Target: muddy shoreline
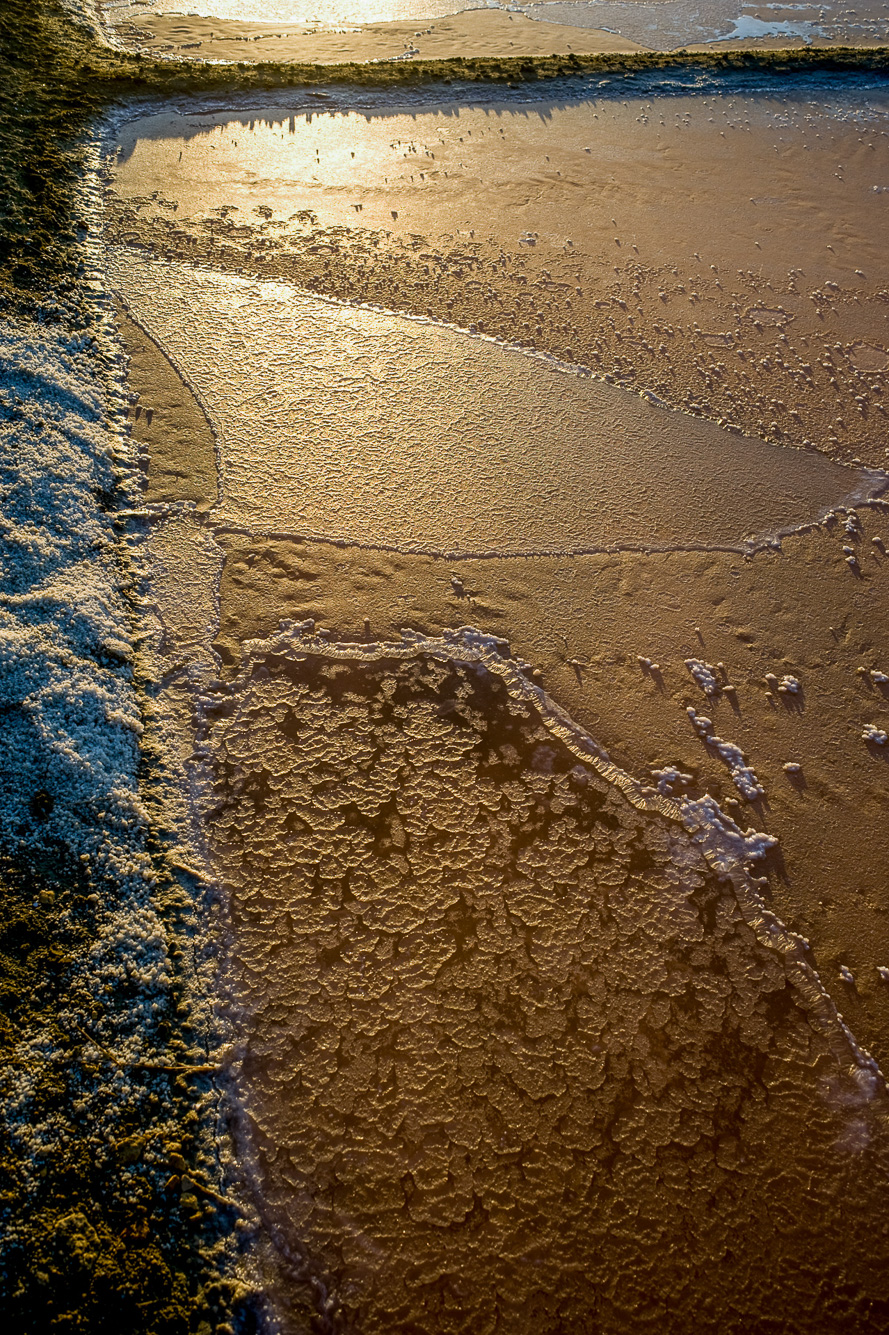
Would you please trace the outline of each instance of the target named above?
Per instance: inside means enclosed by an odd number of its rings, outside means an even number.
[[[774,819],[796,821],[789,867],[823,842],[857,871],[834,888],[828,857],[820,880],[778,887],[798,925],[811,925],[825,959],[872,970],[863,985],[849,990],[843,1005],[866,1039],[886,1034],[885,996],[873,978],[873,964],[886,958],[885,909],[875,889],[884,869],[860,840],[886,799],[879,780],[858,778],[847,733],[883,708],[882,698],[856,670],[877,670],[887,641],[874,595],[882,562],[866,545],[886,529],[868,512],[851,542],[863,554],[861,584],[850,585],[837,530],[800,540],[805,559],[775,605],[773,575],[786,569],[782,553],[766,554],[744,570],[751,587],[726,619],[713,613],[739,576],[716,558],[676,559],[662,583],[644,558],[592,558],[587,578],[598,591],[593,601],[572,596],[578,563],[498,572],[496,586],[470,565],[457,577],[432,558],[384,559],[321,551],[297,540],[268,544],[258,553],[230,543],[218,645],[234,665],[249,634],[272,632],[279,614],[314,607],[327,626],[361,634],[368,616],[375,626],[454,626],[472,614],[490,625],[529,627],[515,642],[552,680],[555,694],[607,735],[633,768],[681,758],[719,787],[720,769],[691,750],[694,738],[664,740],[645,726],[664,711],[660,687],[639,666],[639,653],[670,660],[666,685],[677,706],[693,698],[677,664],[699,646],[693,625],[733,671],[751,654],[742,685],[754,740],[772,729],[763,769],[779,785],[784,756],[802,754],[812,794],[835,804],[825,833],[819,813],[793,785],[774,802]],[[257,1318],[253,1294],[219,1271],[214,1246],[238,1227],[239,1212],[219,1190],[218,1165],[206,1147],[207,1103],[217,1103],[216,1075],[196,1052],[178,979],[188,973],[201,883],[187,867],[177,869],[153,812],[147,842],[136,839],[137,865],[158,875],[149,900],[165,925],[154,947],[172,962],[168,1031],[161,1026],[134,1104],[97,1151],[84,1132],[83,1098],[103,1095],[110,1072],[124,1073],[102,1025],[84,1037],[66,1023],[90,1004],[77,981],[98,940],[90,896],[100,892],[112,908],[125,877],[89,877],[78,848],[42,860],[21,848],[22,833],[52,818],[41,779],[2,830],[4,863],[0,909],[9,973],[5,1076],[15,1085],[29,1056],[35,1111],[59,1132],[39,1165],[18,1141],[4,1152],[6,1226],[15,1242],[5,1277],[19,1286],[9,1309],[23,1331],[40,1331],[55,1313],[73,1330],[199,1330],[228,1331],[233,1310],[246,1331]],[[196,61],[153,60],[103,48],[96,26],[75,26],[58,6],[12,0],[1,17],[2,186],[9,204],[0,227],[2,308],[83,339],[82,354],[98,363],[90,311],[100,278],[83,244],[98,223],[80,188],[94,173],[91,120],[109,106],[162,94],[352,84],[385,89],[445,82],[543,83],[583,72],[619,77],[654,71],[761,72],[887,70],[887,50],[708,54],[699,58],[632,55],[522,57],[319,67],[268,62],[211,67]],[[430,240],[320,228],[321,253],[292,237],[281,247],[259,225],[245,233],[202,220],[179,234],[124,210],[111,223],[116,239],[213,266],[282,277],[307,288],[516,335],[514,321],[466,288],[465,273],[480,274],[500,255],[462,242],[444,251],[433,296],[427,286]],[[619,363],[623,312],[639,276],[630,266],[596,292],[615,324],[612,344],[596,345],[593,321],[537,304],[528,337],[555,349],[562,339],[616,367],[605,374],[628,378],[644,348]],[[811,673],[810,700],[823,703],[840,750],[839,764],[824,765],[824,737],[809,742],[792,731],[799,716],[763,703],[761,674],[774,668]],[[131,536],[145,521],[117,515],[139,499],[120,483],[134,471],[130,459],[121,473],[99,471],[91,504]],[[628,596],[660,612],[692,584],[697,598],[672,625],[639,635],[623,615]],[[840,331],[836,380],[850,421],[859,371],[850,355],[857,343]],[[82,662],[124,682],[126,663],[90,640]],[[805,611],[817,603],[823,623],[801,656],[793,600]],[[136,984],[130,979],[102,1012],[126,1031]],[[90,850],[109,825],[104,805],[78,811]],[[566,609],[547,607],[548,589],[563,588],[573,610],[564,649],[553,646]],[[10,690],[4,736],[21,724],[26,692]],[[140,625],[142,589],[122,579],[130,626]],[[170,378],[161,389],[191,431],[191,408]],[[824,319],[857,300],[819,287]],[[677,371],[677,402],[690,408],[697,381]],[[866,453],[864,432],[836,444],[836,457]],[[535,259],[525,273],[537,296],[551,279]],[[159,394],[143,343],[145,396]],[[138,681],[142,710],[150,710],[150,680]],[[127,713],[108,726],[134,728]],[[750,305],[766,296],[750,285]],[[567,263],[556,281],[573,282]]]

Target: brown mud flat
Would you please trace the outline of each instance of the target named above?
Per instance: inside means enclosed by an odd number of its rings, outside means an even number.
[[[147,399],[141,396],[126,410],[132,437],[138,445],[146,473],[145,500],[155,503],[193,501],[200,511],[209,508],[217,499],[216,443],[211,425],[192,391],[155,341],[118,302],[116,316],[129,361],[131,385],[148,386]]]
[[[639,776],[671,764],[690,777],[689,792],[712,791],[742,825],[752,823],[779,836],[782,848],[769,867],[773,907],[782,919],[811,940],[817,963],[859,1040],[884,1061],[889,1031],[889,999],[876,967],[889,961],[889,921],[882,891],[886,852],[876,834],[889,792],[889,775],[879,748],[864,746],[860,729],[872,717],[886,726],[887,702],[879,687],[857,670],[889,661],[885,559],[865,553],[873,533],[889,534],[889,516],[862,511],[863,578],[856,580],[842,559],[842,524],[784,541],[782,551],[741,559],[717,552],[454,562],[398,554],[346,552],[307,542],[216,535],[225,553],[216,648],[231,671],[240,663],[243,642],[273,634],[279,621],[312,618],[336,640],[394,639],[405,625],[433,635],[469,622],[508,639],[516,655],[536,665],[548,692],[599,739],[620,766]],[[753,810],[740,799],[718,757],[696,737],[685,714],[689,705],[714,717],[719,733],[742,747],[767,793]],[[733,690],[710,702],[699,691],[683,663],[692,657],[723,663]],[[805,689],[800,698],[774,694],[764,675],[796,673]],[[842,984],[837,973],[845,964],[855,984]],[[783,772],[785,763],[800,764],[798,776]],[[658,666],[654,671],[639,665],[640,655]]]
[[[806,1013],[779,954],[756,941],[730,885],[717,880],[678,832],[638,812],[588,769],[491,675],[421,656],[413,662],[330,658],[281,643],[255,647],[237,687],[212,689],[203,699],[203,743],[212,746],[211,853],[230,900],[232,988],[241,1008],[245,1057],[239,1073],[264,1225],[279,1254],[278,1309],[286,1330],[301,1330],[308,1315],[363,1332],[555,1331],[594,1323],[601,1331],[686,1330],[695,1318],[738,1333],[766,1320],[800,1333],[834,1322],[856,1331],[886,1319],[878,1266],[887,1244],[877,1182],[887,1150],[881,1097],[871,1104]]]
[[[111,9],[106,18],[116,39],[134,50],[150,54],[202,60],[307,62],[321,64],[422,59],[429,60],[530,57],[638,52],[646,49],[645,44],[608,30],[533,19],[521,13],[477,9],[429,20],[402,20],[355,25],[350,24],[330,32],[315,26],[252,22],[194,15],[150,13],[120,16]],[[786,35],[727,39],[698,44],[676,43],[691,54],[713,51],[774,51],[788,48]],[[847,31],[842,38],[818,34],[808,39],[809,49],[880,48],[877,39]],[[792,7],[783,16],[798,18]]]
[[[884,197],[869,190],[888,154],[880,121],[848,125],[807,104],[794,130],[794,152],[773,105],[764,112],[712,98],[653,101],[588,106],[580,149],[562,132],[559,158],[541,130],[525,129],[542,161],[512,214],[498,205],[521,189],[517,171],[495,178],[492,153],[519,156],[520,111],[469,109],[447,124],[429,112],[436,140],[412,120],[408,139],[387,116],[381,136],[357,118],[298,121],[309,172],[282,174],[274,155],[289,127],[277,113],[251,128],[222,115],[202,118],[200,134],[175,138],[181,119],[155,122],[147,139],[126,133],[109,200],[109,237],[173,257],[464,324],[587,362],[605,376],[775,439],[885,463],[886,274],[879,244]],[[846,964],[856,983],[841,985],[842,1005],[864,1043],[882,1056],[889,1031],[889,997],[876,969],[889,961],[889,921],[882,901],[883,849],[874,833],[889,790],[881,751],[861,741],[865,723],[886,724],[886,700],[867,672],[889,672],[889,635],[883,549],[888,524],[880,507],[862,510],[848,533],[845,518],[747,560],[730,553],[664,553],[461,561],[333,548],[299,536],[272,538],[217,532],[224,555],[216,648],[235,667],[245,640],[273,632],[279,619],[312,616],[337,636],[393,637],[405,624],[430,633],[469,622],[510,639],[517,653],[542,669],[550,691],[634,773],[673,763],[726,801],[734,794],[724,766],[691,730],[684,708],[713,709],[721,733],[744,747],[768,794],[748,819],[781,836],[783,855],[772,882],[778,912],[810,938],[829,980]],[[723,663],[736,692],[708,702],[682,665],[690,656]],[[799,699],[776,695],[764,679],[798,671],[805,690]],[[245,185],[233,141],[266,169],[260,185]],[[400,216],[377,230],[363,220],[392,204]],[[572,113],[546,108],[559,131],[570,128]],[[181,150],[186,167],[153,193]],[[736,177],[746,163],[752,177],[724,188],[729,160]],[[727,136],[744,143],[744,158],[728,157]],[[349,180],[354,153],[364,157],[362,178]],[[639,655],[660,665],[656,675],[640,668]],[[802,764],[798,781],[783,771],[784,763]],[[567,200],[586,200],[566,221]],[[151,402],[152,380],[134,385]],[[841,210],[852,198],[861,209],[851,217]],[[619,229],[608,216],[623,203]],[[577,158],[593,170],[580,179]]]
[[[889,1318],[875,1280],[888,1233],[880,1198],[886,1136],[884,1095],[869,1096],[807,1008],[784,962],[682,834],[624,803],[485,672],[429,659],[372,658],[406,626],[430,636],[468,624],[505,638],[549,693],[630,773],[695,797],[710,791],[738,821],[777,836],[758,893],[811,947],[811,958],[859,1041],[887,1061],[889,936],[882,829],[889,790],[888,748],[864,741],[864,726],[889,720],[889,511],[880,501],[844,512],[757,553],[682,551],[451,559],[310,540],[306,532],[236,532],[223,510],[232,457],[231,421],[200,380],[201,401],[218,437],[223,505],[198,518],[155,511],[156,587],[172,674],[190,661],[208,663],[199,708],[210,848],[232,915],[228,980],[243,1017],[245,1132],[287,1329],[307,1318],[370,1332],[577,1328],[686,1330],[700,1318],[738,1333],[774,1319],[787,1331],[882,1328]],[[109,236],[137,268],[159,254],[184,287],[227,282],[246,309],[259,278],[285,302],[283,283],[520,341],[733,428],[844,459],[885,465],[886,287],[882,234],[884,120],[713,97],[534,109],[478,107],[373,115],[163,117],[122,134],[108,202]],[[745,803],[717,751],[691,727],[689,707],[742,749],[764,792]],[[272,376],[251,391],[269,445],[256,441],[256,480],[291,422]],[[159,285],[169,347],[148,307],[137,311],[172,363],[195,338]],[[244,315],[244,346],[219,366],[274,364],[275,340]],[[275,635],[280,622],[312,618],[324,632],[310,653]],[[146,357],[131,364],[131,387],[151,404],[159,386]],[[705,695],[685,660],[710,664],[716,688]],[[171,690],[183,718],[193,708],[183,674]],[[340,431],[361,437],[344,395]]]
[[[131,48],[156,55],[162,53],[212,60],[269,60],[329,64],[400,59],[408,52],[432,60],[479,57],[498,58],[639,51],[639,44],[608,32],[532,21],[521,14],[471,11],[436,20],[383,22],[336,32],[182,15],[149,15],[115,24],[114,33]]]
[[[81,230],[83,147],[78,131],[110,99],[148,90],[220,85],[220,75],[197,63],[171,68],[170,63],[130,60],[92,45],[50,5],[24,5],[21,0],[10,0],[0,21],[5,39],[12,32],[11,59],[3,66],[4,132],[3,177],[10,205],[0,228],[0,266],[4,301],[31,314],[34,293],[60,294],[72,302],[83,298]],[[56,1288],[65,1324],[92,1329],[97,1315],[83,1299],[83,1278],[96,1258],[108,1318],[133,1330],[160,1321],[179,1326],[193,1322],[219,1323],[227,1299],[223,1287],[211,1286],[197,1305],[180,1280],[195,1258],[188,1241],[210,1213],[209,1200],[192,1195],[182,1162],[192,1171],[187,1142],[170,1144],[169,1151],[186,1155],[161,1182],[172,1209],[184,1211],[186,1252],[166,1276],[152,1241],[146,1239],[141,1204],[116,1214],[110,1225],[93,1213],[85,1225],[69,1208],[76,1188],[90,1201],[92,1160],[79,1137],[84,1124],[73,1115],[62,1154],[39,1175],[48,1205],[45,1215],[30,1215],[30,1238],[38,1244],[32,1261],[19,1274],[30,1291],[18,1290],[17,1300],[27,1305],[48,1276],[55,1279],[63,1265],[75,1282]],[[38,971],[29,978],[13,972],[12,986],[17,1000],[33,989],[31,1018],[39,1025],[44,1001],[50,1026],[63,1003],[53,991],[60,967],[67,967],[51,936],[70,885],[51,889],[44,883],[40,913],[32,914],[23,933],[14,889],[3,887],[4,915],[9,907],[13,951],[34,949]],[[266,65],[264,69],[229,72],[221,79],[242,84],[327,80],[335,75],[305,67],[298,71]],[[500,69],[482,62],[456,72],[458,77],[523,78],[565,72],[560,62],[541,61],[522,73],[515,63]],[[122,1186],[140,1191],[139,1140],[124,1137],[116,1167]],[[52,1096],[67,1096],[56,1067],[65,1063],[65,1038],[49,1033],[56,1045],[46,1087]],[[200,1120],[187,1093],[184,1107],[177,1109],[174,1096],[161,1102],[166,1114],[193,1132]],[[402,79],[402,65],[383,70],[353,67],[350,72],[359,82]],[[409,70],[406,80],[430,78],[430,67]],[[31,1208],[34,1199],[19,1188],[18,1198]],[[880,1321],[880,1310],[873,1306],[865,1319]],[[438,68],[434,73],[449,78],[454,71]],[[77,1070],[71,1059],[65,1076]],[[165,388],[179,394],[175,382]],[[45,965],[51,977],[38,975]]]
[[[290,116],[274,108],[234,120],[224,112],[197,118],[162,117],[123,129],[106,222],[110,239],[188,262],[288,282],[317,293],[432,317],[556,354],[744,432],[880,467],[886,465],[889,274],[882,240],[889,194],[889,137],[880,116],[838,118],[801,97],[790,109],[764,95],[752,101],[738,96],[540,104],[539,114],[507,104],[380,116]]]

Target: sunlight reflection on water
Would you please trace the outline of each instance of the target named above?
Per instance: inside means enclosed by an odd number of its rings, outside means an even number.
[[[668,50],[690,43],[710,42],[727,38],[781,38],[795,45],[821,39],[883,41],[889,31],[885,6],[881,0],[860,0],[856,7],[814,3],[769,3],[757,5],[754,0],[582,0],[544,0],[540,3],[502,3],[467,0],[197,0],[184,11],[182,0],[158,0],[149,8],[130,6],[134,18],[147,13],[183,13],[264,24],[277,23],[328,29],[399,20],[414,21],[433,20],[475,9],[493,8],[523,15],[542,23],[615,32],[645,47]]]

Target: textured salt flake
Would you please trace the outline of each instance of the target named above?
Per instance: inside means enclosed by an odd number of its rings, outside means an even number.
[[[710,864],[722,875],[730,875],[737,866],[745,866],[762,858],[779,843],[776,838],[763,832],[751,830],[742,831],[728,815],[722,811],[712,796],[707,795],[699,799],[682,801],[681,808],[683,822],[705,853]]]
[[[653,769],[651,773],[656,782],[656,790],[664,796],[671,796],[675,785],[685,785],[693,783],[693,776],[685,773],[674,766],[666,766],[661,769]]]
[[[740,793],[749,801],[755,801],[764,795],[764,790],[751,767],[746,764],[742,750],[735,744],[724,740],[712,733],[713,724],[710,719],[697,714],[693,707],[687,707],[687,713],[695,730],[708,747],[712,748],[720,757],[728,768],[733,782]]]
[[[708,697],[713,698],[719,695],[722,686],[717,676],[717,667],[694,658],[685,659],[685,666],[701,689]]]

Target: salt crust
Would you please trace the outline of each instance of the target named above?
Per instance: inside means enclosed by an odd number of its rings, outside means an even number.
[[[721,684],[717,673],[717,669],[701,660],[690,658],[684,661],[686,667],[703,692],[709,697],[715,697],[719,695],[721,690]]]
[[[766,905],[752,868],[778,843],[772,836],[750,829],[743,831],[709,794],[699,799],[675,798],[640,782],[613,763],[604,749],[530,678],[531,665],[511,657],[508,642],[467,626],[431,638],[403,628],[399,643],[333,643],[309,621],[281,621],[278,636],[244,642],[241,671],[228,686],[205,680],[204,688],[213,692],[198,698],[198,717],[204,718],[203,737],[210,736],[205,711],[218,709],[220,689],[236,695],[248,687],[253,670],[270,654],[296,660],[316,655],[335,661],[407,660],[423,656],[457,664],[477,664],[501,680],[512,700],[531,706],[546,728],[580,760],[611,783],[633,807],[684,828],[712,871],[731,884],[744,918],[760,943],[779,953],[814,1026],[823,1033],[836,1060],[852,1079],[863,1102],[885,1090],[885,1080],[874,1058],[857,1044],[811,962],[808,940],[789,930]],[[202,781],[205,799],[210,801],[211,785],[208,779]],[[204,747],[203,755],[210,760],[210,747]],[[674,856],[682,856],[679,843]]]
[[[689,706],[687,712],[691,724],[702,741],[716,752],[727,766],[733,782],[746,801],[755,802],[764,796],[764,790],[751,767],[746,764],[743,753],[736,744],[724,740],[714,734],[712,720],[697,713],[693,707]]]
[[[169,1145],[182,1137],[174,1110],[146,1111],[154,1094],[166,1101],[169,1075],[147,1075],[146,1063],[169,1061],[155,1027],[171,1004],[189,1007],[188,1026],[201,1040],[193,1059],[204,1062],[219,1042],[199,952],[172,966],[169,933],[155,903],[157,872],[148,849],[149,815],[141,780],[143,711],[134,589],[140,584],[140,532],[116,533],[123,520],[103,505],[133,503],[139,492],[129,441],[124,434],[122,363],[95,250],[87,243],[86,285],[94,299],[78,330],[61,310],[46,308],[34,323],[0,321],[0,529],[5,543],[0,574],[0,763],[5,778],[0,803],[0,852],[26,868],[42,857],[83,867],[98,926],[96,939],[78,960],[66,1008],[53,1018],[77,1040],[85,1039],[76,1112],[98,1164],[112,1161],[122,1111],[144,1104],[150,1128],[139,1171],[162,1180],[169,1175]],[[58,1109],[38,1119],[34,1096],[43,1075],[59,1059],[50,1030],[30,1029],[2,1074],[2,1121],[27,1180],[36,1185],[45,1156],[65,1145],[72,1128]],[[211,1191],[223,1191],[216,1092],[193,1099],[199,1118],[197,1169]],[[83,179],[88,209],[94,212],[99,180],[94,163]],[[223,1240],[204,1251],[206,1261],[219,1266],[231,1244]],[[180,918],[202,912],[173,884],[182,901]],[[170,997],[175,971],[180,997]]]

